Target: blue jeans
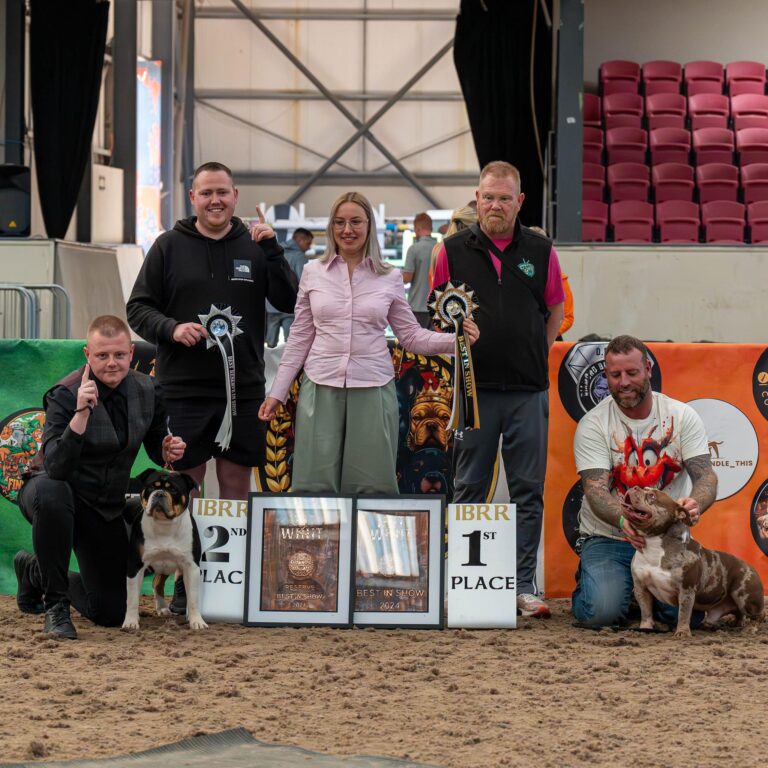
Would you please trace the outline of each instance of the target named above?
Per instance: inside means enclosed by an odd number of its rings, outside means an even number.
[[[572,612],[578,622],[591,627],[613,626],[625,624],[633,592],[633,582],[631,572],[631,560],[636,550],[627,542],[600,536],[591,536],[584,541],[580,556],[580,564],[576,574],[576,588],[572,596]],[[672,627],[676,627],[678,611],[677,607],[654,600],[654,618]],[[704,613],[695,610],[690,624],[695,627],[703,621]]]

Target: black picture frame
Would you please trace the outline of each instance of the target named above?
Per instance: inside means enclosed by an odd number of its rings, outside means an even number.
[[[353,624],[360,627],[415,629],[442,629],[444,624],[445,576],[445,541],[444,530],[446,499],[444,495],[414,494],[401,496],[361,495],[355,497],[356,565],[353,575]],[[371,590],[372,594],[361,594],[361,590]]]
[[[353,596],[356,533],[353,497],[318,494],[276,493],[261,493],[249,494],[243,624],[247,626],[282,627],[301,627],[320,626],[346,628],[352,626]]]

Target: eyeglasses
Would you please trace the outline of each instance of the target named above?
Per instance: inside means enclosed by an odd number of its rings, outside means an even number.
[[[353,229],[359,229],[368,224],[368,219],[356,218],[348,220],[339,218],[332,219],[332,227],[337,230],[343,230],[348,225]]]

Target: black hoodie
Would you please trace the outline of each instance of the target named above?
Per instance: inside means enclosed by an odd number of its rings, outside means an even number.
[[[208,313],[212,304],[223,308],[230,306],[234,314],[242,316],[239,326],[244,332],[234,338],[237,398],[259,399],[264,397],[264,341],[265,299],[269,300],[279,311],[293,313],[297,291],[297,280],[275,238],[253,243],[248,229],[239,218],[233,217],[231,230],[221,239],[211,239],[197,231],[195,216],[177,222],[172,230],[160,235],[148,252],[127,305],[127,318],[132,329],[144,339],[157,345],[156,374],[167,398],[204,397],[225,398],[223,361],[217,346],[207,350],[205,340],[190,348],[172,340],[175,325],[188,322],[200,322],[199,315]]]

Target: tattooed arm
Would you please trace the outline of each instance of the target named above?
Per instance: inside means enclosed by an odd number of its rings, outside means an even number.
[[[609,481],[610,477],[610,471],[602,469],[589,469],[581,472],[582,486],[591,509],[596,516],[610,525],[619,528],[620,519],[623,513],[621,505],[617,498],[611,494]],[[624,519],[621,526],[621,530],[627,540],[637,549],[643,549],[645,545],[644,536],[635,531],[630,522]]]
[[[678,498],[678,503],[686,509],[691,525],[695,525],[700,520],[700,515],[710,507],[715,500],[717,488],[717,477],[712,467],[709,454],[695,456],[684,462],[684,467],[692,481],[692,488],[689,497]]]

